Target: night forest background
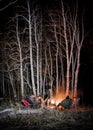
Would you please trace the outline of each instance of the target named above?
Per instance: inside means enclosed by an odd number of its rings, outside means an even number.
[[[87,0],[86,1],[76,0],[63,0],[64,3],[70,7],[72,7],[72,11],[73,10],[73,6],[71,5],[75,5],[76,1],[78,4],[78,14],[81,15],[83,11],[84,13],[84,23],[85,37],[82,46],[80,58],[80,69],[78,77],[78,88],[81,93],[81,97],[82,103],[84,103],[86,105],[93,105],[93,96],[92,92],[93,82],[93,12],[92,2]],[[4,44],[7,35],[9,31],[9,25],[13,20],[17,13],[23,11],[18,7],[25,7],[26,5],[26,1],[20,0],[18,0],[14,3],[9,5],[7,8],[3,9],[7,5],[12,2],[14,1],[10,0],[12,1],[4,0],[0,0],[0,98],[4,96],[2,90],[3,82],[2,72],[3,68],[2,66],[4,55],[3,56],[4,52],[2,41]],[[58,8],[59,8],[60,2],[60,0],[32,0],[29,2],[33,3],[31,7],[32,9],[32,11],[35,7],[35,5],[39,5],[39,6],[43,13],[44,22],[46,23],[48,19],[47,18],[47,14],[48,10],[54,10]],[[19,25],[21,25],[20,27],[20,31],[24,26],[24,22],[20,20]],[[12,33],[10,36],[12,37]],[[54,74],[55,76],[55,73]]]

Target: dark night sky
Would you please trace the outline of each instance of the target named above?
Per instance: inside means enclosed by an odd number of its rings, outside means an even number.
[[[88,98],[85,98],[86,101],[91,104],[93,100],[92,94],[93,80],[93,63],[92,59],[93,61],[92,55],[93,57],[93,43],[90,43],[90,41],[93,41],[93,11],[93,7],[92,0],[78,0],[79,2],[79,8],[80,12],[84,7],[85,13],[85,31],[88,32],[89,32],[85,40],[84,41],[84,42],[81,53],[81,64],[79,76],[79,87],[80,85],[82,89],[83,88],[84,97],[88,96],[86,97]],[[5,25],[7,22],[10,16],[11,18],[15,13],[15,6],[19,4],[22,5],[24,0],[19,0],[14,4],[9,6],[9,7],[2,11],[0,11],[0,33],[4,31],[5,29]],[[51,7],[55,6],[55,3],[60,0],[38,0],[38,3],[42,4],[44,9],[44,7],[45,5],[49,5],[47,6]],[[7,5],[10,1],[15,1],[13,0],[0,0],[0,9]],[[72,5],[72,1],[76,1],[74,0],[64,0],[62,1],[66,1],[65,2],[70,4],[70,6]]]
[[[93,13],[92,13],[93,11],[92,0],[88,1],[90,0],[84,0],[86,1],[82,0],[78,0],[79,6],[79,11],[83,9],[84,7],[85,13],[85,17],[86,15],[85,19],[85,23],[86,29],[87,31],[92,28],[93,28]],[[26,1],[24,0],[17,0],[17,2],[9,6],[9,7],[2,11],[0,11],[0,28],[3,28],[5,23],[7,22],[8,18],[14,15],[15,11],[15,6],[17,5],[21,5],[25,3],[22,1]],[[45,5],[49,5],[47,6],[52,7],[56,5],[60,0],[37,0],[38,2],[39,3],[43,5],[42,7],[44,7]],[[10,3],[8,2],[12,2],[15,0],[0,0],[0,9],[1,9],[7,5],[8,4]],[[70,5],[71,7],[73,2],[74,1],[76,0],[62,0],[64,1]],[[33,1],[35,0],[31,0]]]
[[[86,1],[82,0],[78,0],[79,6],[79,10],[82,10],[84,7],[86,17],[85,18],[86,22],[85,20],[86,29],[87,31],[90,27],[91,29],[91,25],[93,28],[93,23],[92,25],[93,21],[93,16],[92,12],[93,12],[92,0],[88,1],[90,0],[84,0]],[[0,27],[4,26],[4,23],[6,23],[9,17],[13,16],[15,12],[15,6],[17,5],[21,5],[25,3],[22,1],[26,1],[24,0],[17,0],[17,2],[9,6],[9,7],[2,11],[0,11]],[[38,2],[39,3],[43,5],[43,7],[46,5],[50,6],[49,7],[53,6],[52,7],[56,5],[60,0],[37,0]],[[10,3],[8,2],[12,2],[15,0],[0,0],[0,9],[1,9],[7,5],[8,4]],[[76,0],[62,0],[64,1],[70,5],[71,7],[73,2],[74,1]],[[35,0],[31,0],[33,1]]]

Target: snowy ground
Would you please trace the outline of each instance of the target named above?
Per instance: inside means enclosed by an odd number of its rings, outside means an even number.
[[[21,114],[21,115],[25,114],[38,113],[42,113],[42,108],[34,109],[30,109],[28,108],[24,109],[18,108],[20,109],[11,108],[7,108],[5,109],[0,111],[0,119],[5,118],[13,118],[16,114],[16,116]]]

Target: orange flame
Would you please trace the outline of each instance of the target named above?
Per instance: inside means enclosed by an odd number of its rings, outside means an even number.
[[[59,94],[54,95],[51,99],[51,104],[52,102],[55,103],[57,105],[65,98],[65,94],[64,94],[61,92],[57,93]]]

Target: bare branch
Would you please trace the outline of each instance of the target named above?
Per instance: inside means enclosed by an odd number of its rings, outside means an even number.
[[[8,4],[2,8],[1,7],[0,11],[6,10],[5,9],[14,4],[18,1],[16,0]],[[1,1],[2,0],[0,0],[0,1]]]

